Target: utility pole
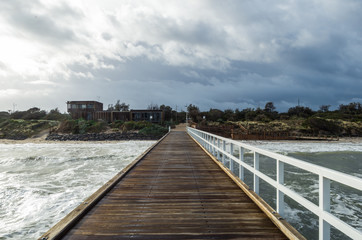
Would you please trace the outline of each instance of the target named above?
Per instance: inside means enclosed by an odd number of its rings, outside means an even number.
[[[186,109],[186,127],[188,124],[188,113],[187,104],[185,105]]]
[[[15,107],[16,109],[17,104],[13,103],[13,114],[15,111]]]
[[[177,111],[177,104],[176,107],[176,124],[177,122],[177,114],[178,116]]]

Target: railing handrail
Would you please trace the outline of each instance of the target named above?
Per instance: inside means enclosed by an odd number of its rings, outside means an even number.
[[[192,128],[190,129],[200,132],[206,133],[210,136],[217,138],[223,141],[229,142],[235,145],[238,145],[244,148],[252,151],[257,152],[263,155],[268,156],[274,159],[277,159],[286,163],[297,167],[304,170],[318,175],[322,174],[323,176],[332,180],[354,188],[358,190],[362,191],[362,179],[357,177],[353,176],[340,172],[324,167],[307,162],[277,153],[269,151],[240,142],[213,134],[196,129]],[[351,183],[351,185],[348,184]]]
[[[330,225],[332,225],[348,236],[354,239],[362,239],[362,233],[330,213],[330,180],[343,184],[356,189],[362,192],[362,179],[330,169],[290,157],[258,148],[230,139],[189,127],[187,129],[190,134],[206,148],[214,157],[217,151],[217,157],[222,154],[223,165],[225,157],[239,164],[240,168],[245,168],[254,174],[254,191],[259,195],[259,177],[277,189],[277,211],[282,217],[284,214],[284,194],[290,197],[319,217],[319,239],[330,239]],[[293,166],[315,174],[319,176],[319,206],[311,202],[299,194],[290,189],[284,185],[284,163],[288,164]],[[277,172],[276,181],[259,171],[259,154],[275,159],[277,164]],[[225,143],[230,143],[244,149],[254,152],[254,167],[245,163],[239,152],[239,159],[232,155],[232,151],[226,152]],[[220,141],[224,144],[220,147]],[[241,179],[241,174],[239,173]]]

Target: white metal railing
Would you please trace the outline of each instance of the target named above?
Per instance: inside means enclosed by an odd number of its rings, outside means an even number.
[[[359,230],[354,228],[330,213],[330,182],[333,181],[343,184],[358,190],[362,192],[362,179],[333,170],[286,156],[257,148],[249,145],[196,129],[188,127],[187,132],[206,149],[210,153],[225,165],[227,159],[231,160],[229,168],[233,173],[235,168],[234,161],[239,165],[239,178],[244,182],[244,169],[249,170],[253,175],[253,191],[259,195],[259,179],[263,180],[274,187],[276,190],[276,211],[284,218],[284,195],[286,195],[319,217],[319,239],[330,240],[330,227],[331,225],[348,236],[353,239],[362,239],[362,234]],[[284,185],[284,163],[288,164],[319,176],[319,206],[313,203],[291,189]],[[259,154],[276,160],[276,180],[259,171]],[[244,153],[245,149],[254,153],[254,163],[253,167],[244,162]],[[233,155],[235,145],[239,150],[239,159]],[[229,151],[226,150],[226,144],[230,144]]]

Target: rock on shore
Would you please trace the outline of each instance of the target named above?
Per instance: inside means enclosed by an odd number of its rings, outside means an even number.
[[[61,134],[53,133],[47,136],[45,140],[58,141],[110,141],[114,140],[118,141],[123,140],[157,140],[161,137],[155,136],[147,136],[142,134],[136,133],[123,133],[117,132],[115,133],[97,133],[75,134]]]

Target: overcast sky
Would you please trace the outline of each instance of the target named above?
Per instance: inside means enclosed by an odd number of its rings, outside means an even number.
[[[296,106],[299,98],[300,104],[318,110],[320,105],[331,105],[334,109],[340,104],[362,101],[362,0],[285,0],[281,1],[237,0],[204,0],[151,0],[56,0],[0,0],[0,110],[25,110],[35,106],[48,110],[58,107],[62,112],[66,110],[66,100],[98,100],[106,106],[119,100],[128,103],[132,109],[146,108],[150,103],[170,105],[174,109],[185,109],[185,105],[192,103],[204,110],[212,108],[227,109],[264,107],[266,102],[273,101],[278,111],[285,111],[290,107]]]

